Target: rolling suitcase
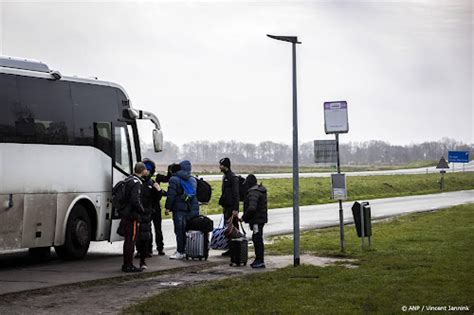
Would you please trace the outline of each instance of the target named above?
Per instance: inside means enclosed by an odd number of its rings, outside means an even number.
[[[241,237],[230,240],[230,253],[231,261],[230,266],[236,265],[239,266],[242,264],[245,266],[247,265],[248,257],[248,241],[246,235],[246,233],[243,227],[241,221],[240,224],[244,235]]]
[[[231,261],[230,266],[236,265],[239,266],[242,264],[246,266],[248,259],[248,241],[246,237],[244,236],[245,237],[235,238],[237,239],[232,239],[230,243],[230,253]]]
[[[203,259],[207,260],[209,253],[209,241],[208,234],[200,231],[195,231],[191,230],[186,233],[186,250],[185,252],[187,261],[189,258],[202,260]]]

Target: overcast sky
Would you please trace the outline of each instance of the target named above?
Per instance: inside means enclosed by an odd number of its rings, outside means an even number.
[[[194,140],[233,140],[257,143],[266,140],[291,143],[292,127],[291,44],[268,39],[264,34],[295,35],[303,42],[297,48],[299,127],[300,140],[329,139],[324,133],[323,101],[346,100],[348,104],[350,132],[340,137],[343,142],[378,139],[396,144],[416,143],[448,137],[474,144],[473,120],[473,1],[433,1],[349,1],[325,2],[319,1],[291,2],[280,1],[162,2],[33,2],[3,1],[0,7],[0,54],[38,59],[64,74],[97,78],[118,83],[125,87],[134,107],[154,112],[159,117],[167,140],[180,144]],[[151,138],[147,129],[146,140]]]

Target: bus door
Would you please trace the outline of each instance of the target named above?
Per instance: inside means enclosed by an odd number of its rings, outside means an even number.
[[[137,151],[135,145],[135,138],[134,133],[136,129],[124,123],[125,124],[116,124],[113,129],[114,149],[112,168],[112,188],[120,181],[126,178],[133,173],[133,167],[137,161]],[[123,238],[116,233],[119,225],[120,219],[117,209],[112,209],[112,213],[109,217],[110,227],[109,242],[123,240]]]

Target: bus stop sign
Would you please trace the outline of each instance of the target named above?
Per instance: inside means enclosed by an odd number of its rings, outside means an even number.
[[[347,101],[338,101],[336,102],[325,102],[324,105],[325,132],[326,134],[341,133],[347,133],[349,129],[348,122]]]

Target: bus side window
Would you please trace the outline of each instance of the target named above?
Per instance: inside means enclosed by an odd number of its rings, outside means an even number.
[[[112,139],[111,130],[111,123],[107,122],[94,122],[94,146],[110,156],[112,156],[112,150],[111,143]]]
[[[135,165],[137,161],[138,158],[135,145],[134,134],[133,129],[131,125],[128,125],[128,132],[130,137],[130,141],[132,153],[132,164]]]
[[[127,131],[125,126],[116,126],[114,130],[115,132],[115,165],[127,173],[132,175],[132,171],[130,162],[130,158],[129,143],[128,138]]]

